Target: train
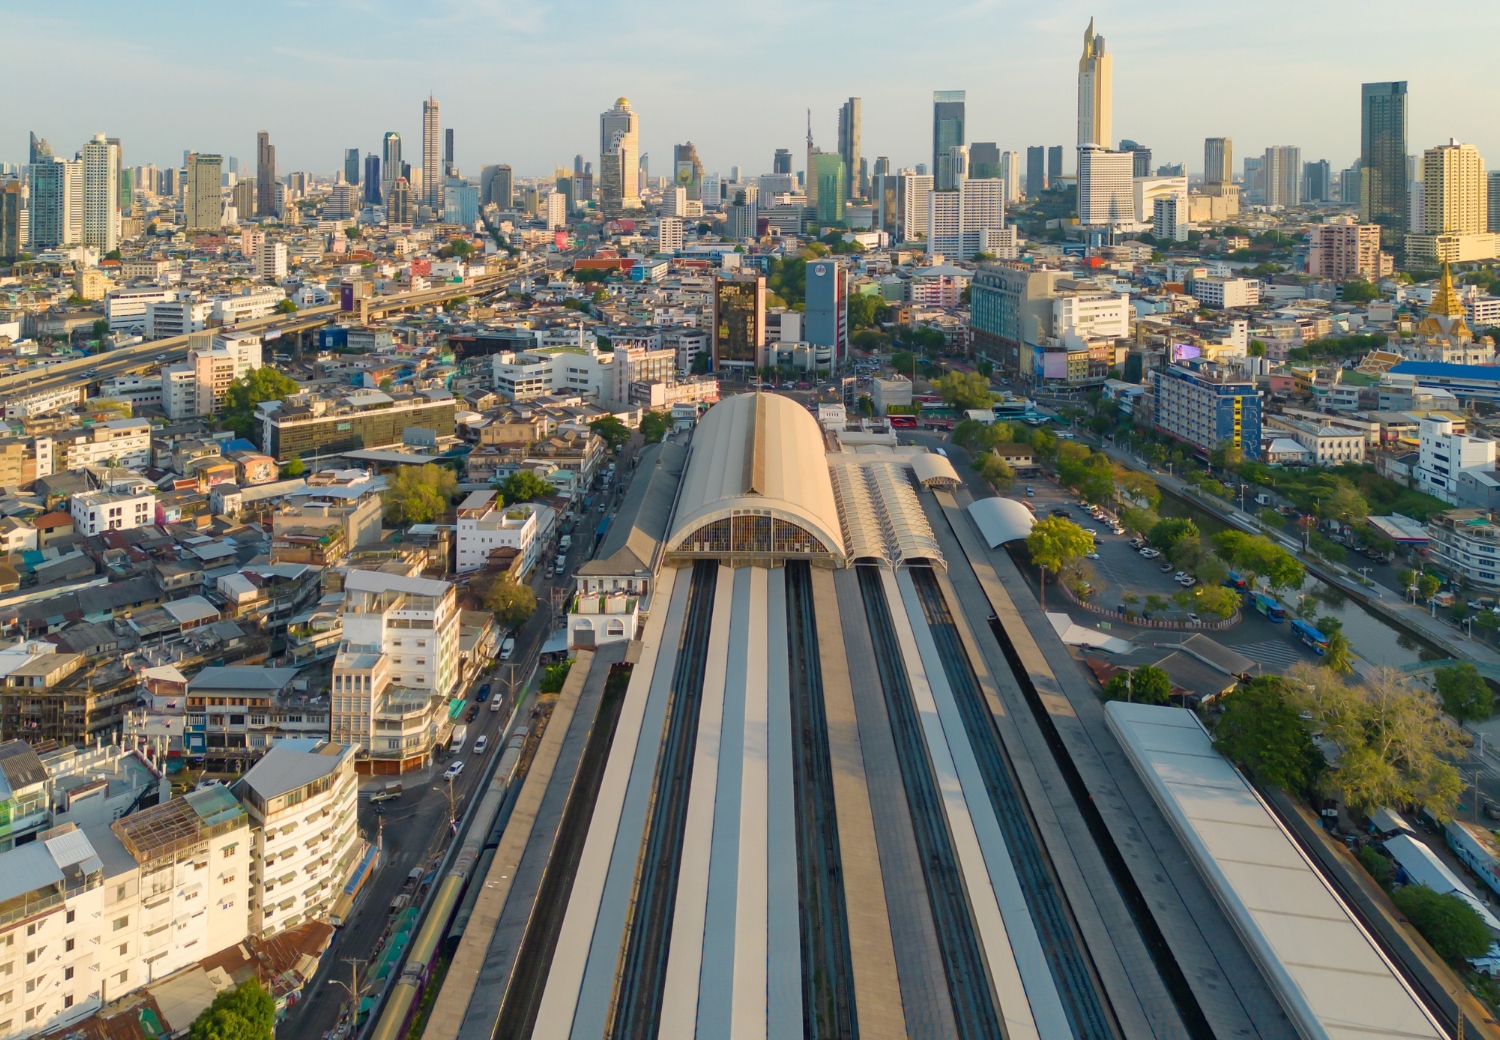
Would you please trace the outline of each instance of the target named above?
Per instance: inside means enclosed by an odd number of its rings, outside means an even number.
[[[471,879],[484,874],[474,868],[482,859],[494,825],[510,793],[529,732],[528,727],[521,727],[509,738],[483,798],[475,810],[463,843],[431,897],[423,922],[408,950],[398,979],[391,989],[378,1022],[369,1034],[370,1040],[394,1040],[405,1035],[412,1014],[417,1005],[442,942],[449,934],[450,920]]]

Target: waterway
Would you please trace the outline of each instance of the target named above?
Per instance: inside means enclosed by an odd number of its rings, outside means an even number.
[[[1331,616],[1340,620],[1357,656],[1374,666],[1401,667],[1421,661],[1443,659],[1448,656],[1426,641],[1413,636],[1374,613],[1336,588],[1308,574],[1301,588],[1280,597],[1291,615],[1299,615],[1305,596],[1317,602],[1316,617]],[[1231,526],[1200,507],[1163,491],[1158,513],[1165,517],[1181,517],[1193,520],[1203,534],[1209,536]]]

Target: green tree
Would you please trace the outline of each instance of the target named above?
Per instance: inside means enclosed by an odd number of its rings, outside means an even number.
[[[1156,482],[1146,474],[1130,470],[1121,470],[1116,475],[1116,484],[1120,492],[1137,502],[1145,502],[1147,510],[1155,510],[1160,504],[1161,494]]]
[[[283,299],[276,304],[275,313],[286,314],[295,313],[298,309],[298,305],[293,301],[289,299]]]
[[[908,350],[899,350],[892,355],[890,363],[895,372],[912,378],[917,362],[916,355]]]
[[[468,256],[475,252],[475,248],[472,242],[466,239],[460,238],[454,238],[450,240],[449,245],[453,256],[457,258],[463,258]]]
[[[1367,280],[1360,279],[1343,282],[1340,287],[1343,301],[1348,302],[1369,302],[1380,298],[1379,288]]]
[[[562,661],[546,666],[539,684],[539,693],[560,693],[569,673],[573,658],[568,658]]]
[[[589,423],[590,429],[604,440],[611,451],[616,451],[622,446],[629,441],[631,434],[629,429],[617,416],[607,415],[594,420]]]
[[[232,430],[238,435],[258,442],[260,425],[255,419],[256,406],[262,402],[280,400],[299,391],[298,384],[273,367],[263,366],[253,370],[244,378],[234,380],[226,390],[223,409],[220,418],[223,427]]]
[[[91,326],[94,337],[101,339],[109,334],[109,321],[102,318],[94,321]]]
[[[1313,743],[1296,706],[1288,696],[1284,680],[1276,676],[1260,676],[1235,689],[1222,701],[1222,714],[1213,734],[1214,745],[1221,753],[1261,782],[1295,792],[1304,791],[1323,770],[1323,758]]]
[[[1417,580],[1418,593],[1421,598],[1431,600],[1436,594],[1440,588],[1442,583],[1441,579],[1431,573],[1423,573]]]
[[[1152,527],[1147,536],[1151,546],[1169,554],[1178,542],[1186,538],[1198,539],[1199,535],[1198,528],[1192,520],[1185,518],[1163,518]]]
[[[1041,605],[1045,608],[1045,585],[1046,573],[1049,569],[1057,576],[1066,565],[1077,560],[1094,548],[1093,537],[1071,521],[1061,517],[1049,517],[1035,522],[1026,542],[1031,561],[1041,568]]]
[[[851,329],[864,329],[874,324],[877,319],[877,315],[882,308],[882,302],[879,297],[866,293],[854,293],[848,297],[848,319]]]
[[[1489,931],[1482,917],[1469,903],[1453,893],[1440,893],[1423,884],[1410,884],[1396,890],[1391,896],[1397,907],[1428,942],[1439,956],[1455,964],[1464,959],[1482,956],[1489,948],[1491,940]]]
[[[994,399],[986,379],[977,372],[950,371],[938,378],[934,384],[934,388],[947,404],[959,411],[988,408]]]
[[[873,418],[875,414],[875,410],[872,397],[868,394],[860,394],[856,404],[856,411],[860,416],[868,418]]]
[[[1494,714],[1493,692],[1487,682],[1472,663],[1465,661],[1448,667],[1436,670],[1434,674],[1436,688],[1445,712],[1461,723],[1486,720]]]
[[[1120,515],[1121,524],[1130,532],[1142,537],[1146,536],[1161,519],[1157,514],[1149,510],[1134,507],[1130,507],[1122,511]]]
[[[1340,631],[1327,636],[1327,647],[1321,661],[1324,666],[1339,672],[1352,673],[1353,669],[1353,658],[1352,645],[1346,636]]]
[[[1171,701],[1171,682],[1166,672],[1153,666],[1142,665],[1127,673],[1123,669],[1111,678],[1104,688],[1105,700],[1128,700],[1132,702],[1151,705],[1168,705]]]
[[[402,466],[382,494],[385,518],[388,523],[403,526],[434,521],[443,515],[456,488],[456,477],[452,470],[429,462],[419,467]]]
[[[1373,845],[1366,845],[1361,848],[1358,855],[1360,863],[1376,882],[1383,888],[1389,889],[1390,884],[1393,873],[1393,866],[1389,858],[1384,855]]]
[[[659,443],[670,429],[670,419],[667,413],[659,411],[648,411],[642,417],[639,424],[639,429],[647,444]]]
[[[531,470],[517,470],[499,483],[499,491],[505,503],[510,504],[532,501],[537,499],[551,497],[555,492],[554,486]]]
[[[1190,590],[1194,607],[1197,612],[1221,619],[1226,619],[1233,616],[1240,606],[1240,596],[1232,590],[1221,585],[1208,583],[1200,577],[1200,584]]]
[[[275,1040],[275,1000],[253,976],[233,990],[226,990],[217,994],[212,1003],[193,1020],[188,1031],[188,1040]]]
[[[293,457],[283,468],[283,475],[287,477],[297,477],[303,475],[306,471],[306,467],[304,461],[299,457]]]
[[[503,628],[513,632],[527,623],[535,612],[537,604],[535,591],[506,573],[489,585],[482,595],[482,601],[485,609],[491,611]]]
[[[998,492],[1003,494],[1012,486],[1015,476],[1014,470],[1007,462],[990,452],[985,452],[973,460],[973,467],[978,474]]]

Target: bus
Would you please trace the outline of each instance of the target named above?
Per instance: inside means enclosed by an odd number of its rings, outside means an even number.
[[[1273,623],[1279,623],[1285,621],[1285,609],[1275,599],[1258,592],[1251,594],[1252,602],[1256,610],[1265,616]]]
[[[1328,646],[1328,638],[1317,629],[1306,622],[1295,618],[1291,623],[1291,629],[1298,638],[1318,655],[1322,656],[1326,653]]]
[[[1236,572],[1230,570],[1223,584],[1227,587],[1237,590],[1242,591],[1246,590],[1247,586],[1246,580]]]

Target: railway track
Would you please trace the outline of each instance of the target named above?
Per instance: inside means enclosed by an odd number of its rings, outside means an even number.
[[[681,644],[678,648],[667,710],[665,739],[655,775],[646,837],[641,857],[608,1035],[613,1040],[654,1040],[660,1015],[681,856],[719,565],[715,560],[694,563]]]
[[[924,739],[878,567],[861,564],[856,568],[880,679],[930,903],[959,1040],[1006,1040],[987,967],[974,926],[973,917]]]
[[[852,962],[833,785],[810,565],[803,560],[785,563],[789,675],[796,818],[804,1029],[802,1035],[827,1040],[854,1040],[859,1036],[852,981]]]
[[[1072,1032],[1078,1040],[1114,1040],[1120,1034],[1103,996],[1103,991],[1058,884],[1053,866],[1042,846],[1016,778],[941,589],[930,568],[914,567],[909,571],[998,821]]]

